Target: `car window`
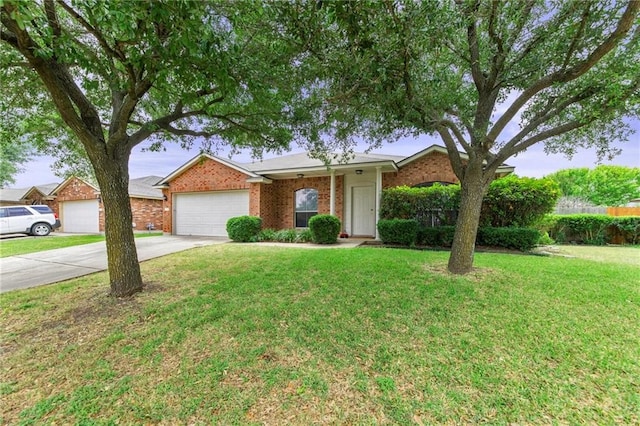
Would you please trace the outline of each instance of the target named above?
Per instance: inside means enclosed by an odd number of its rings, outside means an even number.
[[[53,213],[53,212],[48,206],[38,205],[32,205],[31,208],[39,212],[40,213],[46,214]]]
[[[8,214],[7,209],[3,208],[1,208],[0,211],[0,217],[8,217]]]
[[[23,216],[32,215],[32,212],[30,211],[25,207],[9,207],[7,208],[8,212],[8,215],[12,217],[19,216]]]

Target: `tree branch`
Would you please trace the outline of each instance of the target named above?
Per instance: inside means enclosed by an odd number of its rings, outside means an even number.
[[[546,131],[520,142],[525,136],[572,104],[578,103],[587,99],[594,95],[591,88],[586,91],[547,109],[546,114],[540,116],[536,125],[532,127],[531,123],[510,141],[496,156],[496,160],[503,162],[508,158],[538,142],[557,136],[590,124],[590,120],[573,120],[569,122],[570,126],[565,127],[561,125]],[[616,101],[623,101],[628,99],[640,90],[640,76],[626,90],[623,96],[617,96]],[[610,102],[612,98],[601,100],[601,105],[611,105],[601,110],[599,115],[606,115],[615,110],[615,102]],[[530,127],[530,131],[524,131]]]
[[[583,34],[587,23],[587,19],[589,15],[591,3],[586,3],[585,8],[583,12],[581,21],[580,22],[580,26],[574,37],[573,37],[563,63],[561,69],[566,69],[572,56],[575,51],[577,43],[580,38]]]
[[[113,58],[117,58],[124,63],[126,61],[126,57],[121,53],[116,51],[110,47],[103,35],[77,12],[70,6],[66,4],[63,0],[57,0],[58,3],[67,13],[91,34],[92,34],[106,53]]]
[[[15,20],[10,17],[15,8],[9,3],[5,3],[2,7],[4,13],[1,14],[2,23],[11,33],[15,34],[15,44],[10,44],[24,56],[40,76],[44,85],[51,94],[54,102],[62,118],[83,142],[90,142],[103,141],[102,129],[98,114],[79,89],[69,74],[68,69],[51,59],[43,59],[34,54],[38,47],[25,28],[21,28]]]
[[[482,73],[480,66],[479,42],[477,36],[477,30],[475,20],[473,14],[477,12],[479,5],[479,1],[475,1],[472,7],[469,7],[470,11],[465,11],[465,14],[469,20],[467,28],[467,38],[470,56],[470,61],[472,76],[476,87],[479,93],[484,92],[485,82],[485,78]]]
[[[464,168],[460,154],[452,137],[447,128],[443,125],[437,125],[436,130],[439,134],[444,142],[448,152],[448,154],[453,171],[461,182],[464,180]]]
[[[631,1],[627,6],[614,31],[584,59],[568,70],[562,70],[554,72],[542,78],[528,88],[520,95],[497,121],[493,127],[487,135],[487,140],[496,140],[499,135],[522,107],[534,96],[540,92],[556,83],[565,83],[577,79],[598,63],[601,58],[615,48],[619,40],[627,34],[633,25],[636,17],[640,8],[640,1]]]
[[[444,119],[440,121],[441,124],[452,131],[458,142],[463,148],[467,152],[471,150],[470,145],[466,141],[460,130],[457,126],[453,121]]]

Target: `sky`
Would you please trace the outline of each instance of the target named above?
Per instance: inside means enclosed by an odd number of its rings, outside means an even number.
[[[515,167],[515,172],[518,176],[541,177],[561,169],[583,167],[593,168],[599,164],[594,150],[579,151],[571,160],[562,155],[545,155],[543,144],[538,144],[510,159],[506,163]],[[198,149],[184,150],[176,144],[168,144],[165,152],[142,152],[142,148],[148,145],[142,144],[135,148],[130,161],[130,178],[135,178],[153,175],[164,177],[168,175],[199,153]],[[52,158],[44,156],[34,157],[32,161],[24,165],[24,172],[16,176],[16,183],[10,187],[23,188],[38,185],[63,181],[54,175],[51,169]],[[601,163],[634,167],[640,167],[640,121],[633,119],[632,126],[637,130],[626,143],[616,142],[612,144],[618,148],[623,152],[611,161],[605,161]],[[423,136],[418,138],[406,138],[386,145],[372,153],[409,156],[433,144],[443,145],[438,137]],[[253,159],[246,151],[230,158],[240,162],[249,162]],[[365,143],[356,147],[356,151],[362,151],[367,148]],[[228,159],[228,152],[222,151],[216,154]],[[290,153],[302,152],[303,149],[295,147]],[[265,153],[264,158],[271,158],[277,155]]]

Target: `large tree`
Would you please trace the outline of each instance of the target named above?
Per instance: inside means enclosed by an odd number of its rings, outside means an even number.
[[[131,226],[132,218],[128,195],[129,159],[132,148],[151,137],[155,145],[177,137],[183,145],[190,145],[198,138],[208,138],[205,149],[219,143],[228,143],[237,148],[251,148],[257,151],[281,149],[300,133],[296,128],[295,99],[299,94],[297,77],[300,63],[273,16],[270,5],[259,1],[158,1],[42,0],[36,1],[2,0],[1,5],[1,34],[0,53],[4,63],[22,69],[16,75],[37,83],[38,89],[21,94],[28,105],[38,104],[37,100],[43,93],[54,106],[56,115],[70,130],[91,163],[100,188],[105,210],[105,229],[111,290],[113,295],[126,296],[141,290],[143,285]],[[2,82],[18,90],[25,85],[23,79]],[[18,108],[25,120],[28,124],[29,108]],[[25,133],[38,131],[31,126],[26,126]]]
[[[359,132],[376,144],[394,134],[438,134],[446,146],[454,172],[461,182],[462,197],[453,245],[448,267],[454,274],[471,271],[482,200],[499,166],[511,157],[536,144],[545,143],[548,151],[571,153],[582,147],[595,147],[602,156],[611,154],[610,140],[623,140],[629,132],[621,117],[638,115],[640,92],[640,26],[638,18],[640,2],[543,0],[497,1],[485,0],[401,1],[326,1],[312,2],[302,0],[281,6],[290,17],[290,29],[323,71],[316,89],[330,92],[325,115],[336,123],[338,136]],[[459,150],[464,151],[469,159],[461,157]]]

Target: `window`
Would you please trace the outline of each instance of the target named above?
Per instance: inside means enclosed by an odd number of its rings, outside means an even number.
[[[31,205],[32,208],[40,213],[47,214],[53,213],[53,212],[48,206],[42,205]]]
[[[7,208],[9,214],[8,215],[12,217],[19,216],[23,216],[32,215],[31,211],[24,207],[11,207]]]
[[[308,222],[310,218],[318,213],[318,192],[316,189],[308,188],[303,188],[295,192],[295,227],[300,228],[304,228],[308,227]]]

